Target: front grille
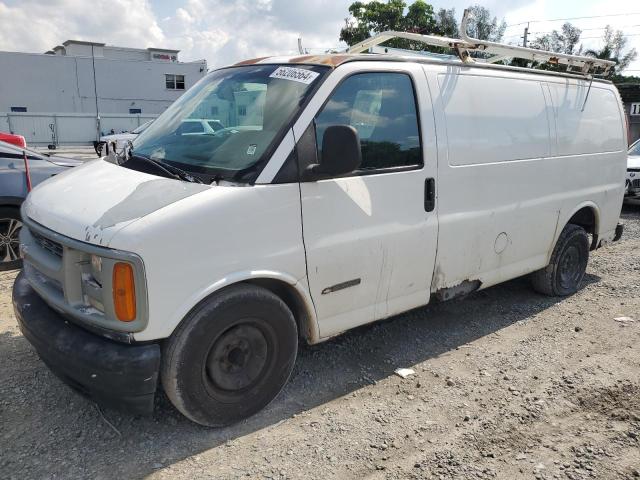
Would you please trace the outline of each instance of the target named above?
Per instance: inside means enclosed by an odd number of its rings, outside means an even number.
[[[46,238],[35,231],[31,231],[32,236],[39,246],[53,254],[59,258],[62,258],[63,253],[63,249],[62,245],[50,239]]]
[[[21,231],[21,250],[24,255],[24,272],[30,284],[49,306],[71,320],[85,326],[90,326],[111,331],[129,332],[142,330],[147,324],[147,307],[143,265],[140,258],[132,254],[89,244],[61,235],[33,222],[24,215],[24,225]],[[139,313],[136,319],[125,325],[116,318],[111,301],[112,284],[111,279],[114,266],[119,260],[131,263],[134,267],[136,293],[140,295],[137,299],[136,308]],[[92,254],[101,259],[95,264],[91,262]]]
[[[631,186],[634,188],[640,188],[640,179],[635,179],[631,181]]]

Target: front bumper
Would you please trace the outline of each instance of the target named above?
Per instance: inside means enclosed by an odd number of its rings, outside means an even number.
[[[24,337],[33,345],[41,358],[53,372],[71,387],[100,404],[134,413],[151,413],[153,409],[155,392],[157,388],[160,363],[160,346],[156,344],[132,345],[121,344],[88,332],[70,322],[50,308],[33,289],[22,271],[15,280],[12,297],[15,314]]]
[[[625,184],[625,199],[635,198],[640,197],[640,173],[632,172],[627,171],[627,174]]]

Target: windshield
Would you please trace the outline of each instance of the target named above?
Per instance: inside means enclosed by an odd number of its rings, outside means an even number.
[[[141,133],[149,127],[153,121],[148,121],[139,126],[130,133],[136,134],[140,134]]]
[[[133,154],[172,164],[186,171],[237,180],[246,179],[246,175],[262,164],[272,145],[285,130],[328,67],[302,65],[288,66],[268,65],[264,64],[229,68],[215,71],[204,78],[175,102],[133,141]]]
[[[631,146],[628,152],[628,155],[636,155],[640,156],[640,139],[633,144]]]

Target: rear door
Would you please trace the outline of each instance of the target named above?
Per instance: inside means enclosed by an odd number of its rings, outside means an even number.
[[[325,337],[427,303],[434,266],[438,226],[434,192],[437,169],[431,102],[423,70],[411,64],[383,65],[371,62],[363,72],[363,64],[348,64],[337,69],[329,79],[335,84],[327,100],[319,109],[300,140],[304,147],[298,149],[302,168],[320,158],[324,131],[331,125],[347,124],[356,128],[360,136],[363,161],[359,170],[345,177],[301,183],[302,216],[310,290],[316,308],[321,337]]]

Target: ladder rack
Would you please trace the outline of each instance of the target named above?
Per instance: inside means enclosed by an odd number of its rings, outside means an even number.
[[[433,35],[425,35],[407,32],[385,31],[352,46],[346,51],[350,53],[362,53],[373,47],[394,38],[405,39],[433,46],[453,49],[463,63],[472,63],[477,60],[469,55],[469,51],[478,51],[493,55],[482,62],[485,63],[494,63],[511,58],[518,58],[536,62],[567,65],[567,72],[588,75],[595,73],[607,74],[611,68],[616,62],[592,57],[551,52],[538,49],[516,46],[472,38],[467,35],[467,28],[470,15],[469,9],[465,9],[460,28],[461,39],[456,39]]]

